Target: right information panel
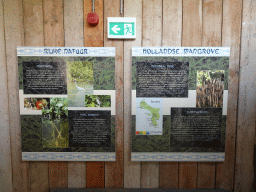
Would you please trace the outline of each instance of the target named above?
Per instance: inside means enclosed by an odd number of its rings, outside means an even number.
[[[132,150],[131,161],[225,161],[225,139],[227,112],[228,90],[228,79],[230,48],[226,47],[147,47],[141,48],[132,48]]]

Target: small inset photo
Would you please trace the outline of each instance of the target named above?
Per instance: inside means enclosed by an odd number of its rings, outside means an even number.
[[[85,95],[85,107],[111,107],[111,95]]]
[[[30,110],[48,110],[50,107],[50,99],[48,98],[24,98],[24,108]]]
[[[201,71],[197,71],[197,79],[196,100],[196,107],[221,107],[222,109],[223,103],[224,82],[224,70],[199,70]]]
[[[68,139],[69,132],[68,115],[68,99],[66,98],[51,98],[50,101],[50,108],[46,110],[42,110],[42,137],[43,147],[46,148],[67,148],[69,144]]]

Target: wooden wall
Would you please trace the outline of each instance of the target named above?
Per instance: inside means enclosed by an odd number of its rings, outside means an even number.
[[[156,188],[223,188],[229,191],[249,191],[252,187],[254,177],[253,166],[253,155],[254,149],[256,93],[255,89],[256,77],[256,0],[122,0],[124,17],[137,17],[137,38],[133,40],[107,40],[107,17],[120,17],[120,0],[95,0],[95,12],[101,17],[98,26],[92,27],[87,24],[86,17],[91,10],[92,0],[0,0],[0,100],[0,151],[0,191],[17,191],[32,192],[47,191],[52,188]],[[225,163],[175,162],[131,162],[130,152],[131,116],[131,48],[143,46],[226,46],[231,47],[229,87],[228,113],[226,141],[226,159]],[[116,47],[116,96],[117,100],[116,133],[116,140],[117,162],[21,162],[21,140],[18,95],[18,76],[16,46],[61,46]]]

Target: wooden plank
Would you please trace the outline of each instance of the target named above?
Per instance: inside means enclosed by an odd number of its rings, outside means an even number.
[[[85,46],[92,47],[102,47],[104,42],[103,37],[104,36],[103,31],[103,27],[104,23],[103,18],[103,0],[95,0],[95,12],[99,17],[99,22],[97,26],[91,26],[87,21],[87,15],[92,12],[92,1],[90,0],[84,0],[84,32]]]
[[[30,191],[32,192],[36,192],[40,191],[45,192],[49,191],[49,187],[48,170],[48,162],[30,162],[30,168],[29,166],[30,174]]]
[[[142,22],[142,0],[124,0],[124,17],[136,17],[136,21],[137,25],[136,26],[136,39],[134,40],[124,42],[124,72],[125,70],[124,77],[124,188],[140,188],[141,168],[140,162],[132,162],[131,159],[131,100],[131,96],[132,84],[131,86],[132,78],[132,62],[131,51],[132,47],[141,47]]]
[[[177,189],[178,187],[179,182],[178,181],[178,177],[179,173],[178,169],[179,167],[177,162],[161,162],[160,165],[160,171],[159,169],[160,175],[160,188],[166,188]]]
[[[43,22],[43,9],[42,0],[23,0],[24,23],[24,29],[25,33],[24,42],[25,46],[44,46]],[[49,189],[48,176],[48,162],[30,162],[29,165],[30,187],[29,187],[31,192],[43,191],[47,192]]]
[[[150,46],[156,46],[160,47],[162,42],[162,1],[160,0],[143,0],[143,18],[142,23],[143,27],[142,31],[142,45],[143,47]],[[157,162],[142,162],[141,165],[141,188],[158,188],[159,186],[159,163]]]
[[[29,163],[27,162],[21,162],[21,140],[20,133],[21,135],[20,122],[19,106],[18,83],[18,76],[17,53],[17,46],[21,46],[24,45],[23,18],[22,0],[3,0],[4,9],[4,17],[6,48],[7,61],[8,93],[9,115],[9,119],[12,119],[9,123],[10,135],[11,141],[12,173],[13,191],[28,191],[29,184],[29,180],[27,172],[26,173]]]
[[[193,46],[194,47],[201,46],[202,44],[202,0],[184,0],[183,3],[183,27],[182,32],[183,30],[182,39],[182,46],[185,47]],[[184,162],[179,164],[179,188],[196,188],[197,182],[197,163],[188,162],[188,163]]]
[[[64,33],[63,26],[64,22],[63,21],[63,0],[45,0],[43,1],[44,19],[44,32],[45,40],[44,38],[45,44],[45,46],[53,47],[56,46],[64,46]]]
[[[162,46],[181,46],[182,24],[182,0],[163,0],[163,31]],[[160,167],[159,171],[160,179],[159,184],[160,188],[178,188],[178,163],[176,162],[161,162],[159,166]]]
[[[68,47],[83,47],[84,45],[84,36],[83,31],[84,33],[83,24],[84,20],[83,11],[83,0],[64,0],[64,20],[65,40],[65,46]]]
[[[0,83],[1,81],[0,88],[1,91],[0,94],[1,101],[0,106],[0,126],[1,133],[0,136],[0,161],[2,165],[6,165],[0,167],[0,185],[3,192],[7,192],[12,191],[12,176],[11,153],[10,134],[9,115],[8,100],[7,77],[7,72],[6,53],[5,34],[4,21],[4,17],[3,2],[4,1],[0,0],[0,59],[1,57],[0,64]]]
[[[239,91],[237,129],[237,140],[235,172],[234,192],[243,191],[254,191],[254,185],[253,187],[254,177],[254,167],[253,163],[254,153],[254,143],[256,111],[256,97],[255,99],[256,91],[255,83],[256,81],[256,70],[255,66],[256,54],[256,2],[253,0],[249,0],[247,1],[243,1],[243,7],[241,43],[240,71],[239,86]]]
[[[50,189],[55,188],[68,188],[68,171],[67,162],[56,162],[52,161],[54,162],[49,162],[49,187]]]
[[[63,5],[63,1],[61,0],[45,0],[43,1],[44,19],[44,38],[45,46],[59,47],[64,46],[64,34],[63,9],[64,11]],[[68,186],[68,169],[67,162],[49,162],[49,187],[50,189],[55,188],[67,188]]]
[[[65,46],[68,47],[83,47],[84,45],[83,30],[83,0],[64,0],[64,19],[65,41]],[[86,163],[84,162],[68,162],[68,187],[71,188],[86,188]]]
[[[201,46],[202,40],[202,0],[184,0],[183,3],[183,27],[182,32],[183,30],[182,37],[182,46],[191,46],[196,47]]]
[[[232,190],[233,188],[234,169],[235,155],[235,150],[236,130],[237,108],[238,91],[239,71],[240,43],[241,26],[242,8],[242,0],[223,0],[223,15],[222,38],[222,47],[231,47],[231,50],[229,66],[229,83],[228,98],[227,121],[226,133],[225,154],[225,163],[217,163],[216,174],[216,187],[221,188],[228,190]]]
[[[86,167],[86,176],[87,182],[86,180],[87,188],[104,188],[105,181],[104,175],[105,177],[104,171],[105,173],[105,164],[102,162],[87,162]]]
[[[89,25],[87,21],[87,17],[88,13],[92,12],[92,1],[90,0],[84,0],[84,19],[83,17],[84,23],[84,46],[87,47],[103,47],[104,43],[103,37],[104,35],[103,24],[104,26],[103,17],[103,0],[96,0],[95,3],[95,13],[98,14],[99,18],[99,22],[97,26],[93,26]],[[105,186],[105,178],[104,180],[105,174],[105,163],[103,162],[86,162],[87,175],[86,176],[86,183],[88,188],[104,188]]]
[[[115,133],[116,143],[115,147],[116,147],[116,162],[105,162],[105,188],[123,188],[123,148],[124,144],[123,135],[123,112],[124,114],[123,105],[123,40],[113,40],[107,39],[107,18],[104,21],[104,47],[115,47],[116,49],[115,67],[116,77],[115,75],[116,83],[116,117],[115,115],[116,120],[115,127],[116,125]],[[111,17],[115,17],[120,16],[120,0],[109,0],[104,2],[104,18]]]
[[[217,47],[221,46],[221,39],[222,11],[222,0],[204,0],[203,3],[203,29],[202,46]]]
[[[179,166],[179,188],[188,188],[193,189],[197,188],[196,183],[197,185],[196,179],[197,181],[197,163],[193,163],[195,162],[191,163],[180,163]]]
[[[86,163],[84,162],[68,162],[68,188],[86,188]]]
[[[23,0],[23,4],[24,22],[24,42],[25,46],[44,46],[43,21],[43,9],[42,0]]]
[[[181,46],[182,26],[182,0],[163,0],[163,35],[162,46]]]
[[[202,46],[215,47],[220,47],[221,45],[221,36],[222,14],[222,0],[204,0],[203,3],[203,29]],[[197,188],[214,188],[215,186],[215,163],[209,163],[201,162],[203,163],[198,163],[198,171]]]

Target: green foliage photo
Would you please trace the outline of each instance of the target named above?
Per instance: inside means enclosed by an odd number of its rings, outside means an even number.
[[[111,107],[111,95],[85,95],[85,107]]]
[[[93,62],[74,61],[73,61],[69,61],[68,63],[67,61],[68,79],[70,81],[74,81],[76,80],[78,82],[84,82],[87,84],[93,84]]]

